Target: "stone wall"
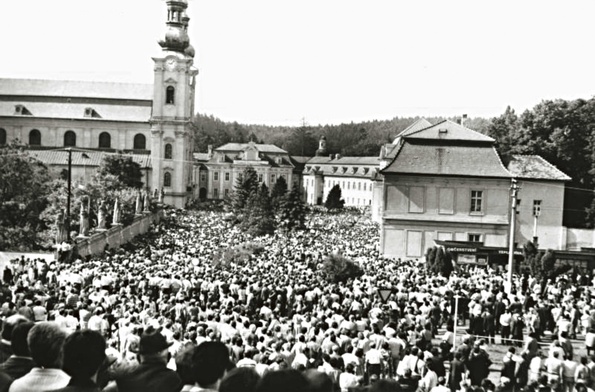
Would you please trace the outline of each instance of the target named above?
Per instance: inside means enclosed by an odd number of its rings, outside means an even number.
[[[152,224],[159,223],[161,216],[161,211],[154,213],[148,213],[135,217],[132,223],[128,226],[115,226],[106,231],[93,233],[90,237],[84,238],[74,238],[78,249],[78,253],[82,256],[86,256],[100,254],[107,248],[117,248],[130,241],[138,235],[147,233]]]

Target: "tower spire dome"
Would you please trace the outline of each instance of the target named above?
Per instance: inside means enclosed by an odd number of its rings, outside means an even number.
[[[188,22],[190,18],[187,16],[186,11],[188,4],[187,0],[168,0],[167,3],[168,15],[166,24],[167,28],[164,40],[159,41],[159,45],[165,50],[177,52],[181,53],[185,53],[186,49],[190,46],[189,38],[187,32]]]

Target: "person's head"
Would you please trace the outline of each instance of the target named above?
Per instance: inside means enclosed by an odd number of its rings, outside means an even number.
[[[308,392],[334,392],[334,386],[333,381],[328,374],[319,371],[314,369],[309,369],[303,373],[306,378],[308,382],[309,387]]]
[[[97,373],[104,362],[106,357],[106,343],[104,338],[99,332],[91,330],[81,330],[73,333],[67,337],[64,346],[64,357],[63,370],[67,373],[74,379],[84,380],[93,378]]]
[[[193,363],[192,357],[193,357],[195,346],[194,344],[189,344],[184,348],[177,353],[175,359],[176,367],[176,371],[182,380],[185,385],[192,385],[196,383],[195,379]]]
[[[195,348],[193,354],[192,358],[194,369],[195,379],[199,386],[203,388],[216,386],[223,377],[227,371],[231,370],[234,366],[229,357],[229,351],[224,343],[215,341],[205,341]]]
[[[144,362],[148,360],[160,360],[166,363],[169,359],[169,350],[168,350],[172,343],[168,343],[165,337],[161,333],[161,329],[156,329],[150,326],[144,330],[140,338],[138,350],[139,358],[139,362]]]
[[[11,340],[11,345],[14,355],[26,357],[30,357],[31,356],[28,345],[27,340],[28,333],[35,324],[32,322],[23,322],[16,325],[13,330]]]
[[[12,333],[16,325],[30,321],[25,317],[19,314],[15,314],[8,317],[4,322],[1,335],[2,340],[11,341],[12,337]]]
[[[242,367],[238,368],[234,368],[224,376],[220,383],[218,391],[221,392],[255,392],[257,383],[260,379],[260,377],[254,369],[249,367]]]
[[[66,334],[57,324],[49,322],[41,322],[33,326],[29,332],[27,338],[28,347],[32,358],[38,367],[51,368],[62,368],[63,358],[63,349],[66,338]]]
[[[256,388],[256,392],[276,392],[280,391],[289,392],[308,392],[309,385],[305,376],[300,372],[294,369],[283,369],[285,370],[272,371],[265,374],[258,383]]]

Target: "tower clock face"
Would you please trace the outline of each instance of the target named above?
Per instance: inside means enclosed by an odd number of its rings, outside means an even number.
[[[171,58],[167,59],[165,64],[167,69],[170,70],[170,71],[175,69],[176,65],[176,61],[174,58]]]

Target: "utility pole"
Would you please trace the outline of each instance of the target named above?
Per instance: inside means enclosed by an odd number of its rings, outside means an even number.
[[[515,179],[512,179],[511,184],[511,199],[510,222],[509,249],[508,261],[507,292],[510,294],[512,290],[512,278],[514,258],[515,238],[516,215],[517,199],[517,195],[520,188],[519,188]]]
[[[71,180],[72,158],[72,149],[67,147],[68,155],[68,166],[67,189],[67,193],[66,224],[65,226],[67,234],[67,242],[70,242],[71,239],[70,234],[70,223],[71,201]]]

